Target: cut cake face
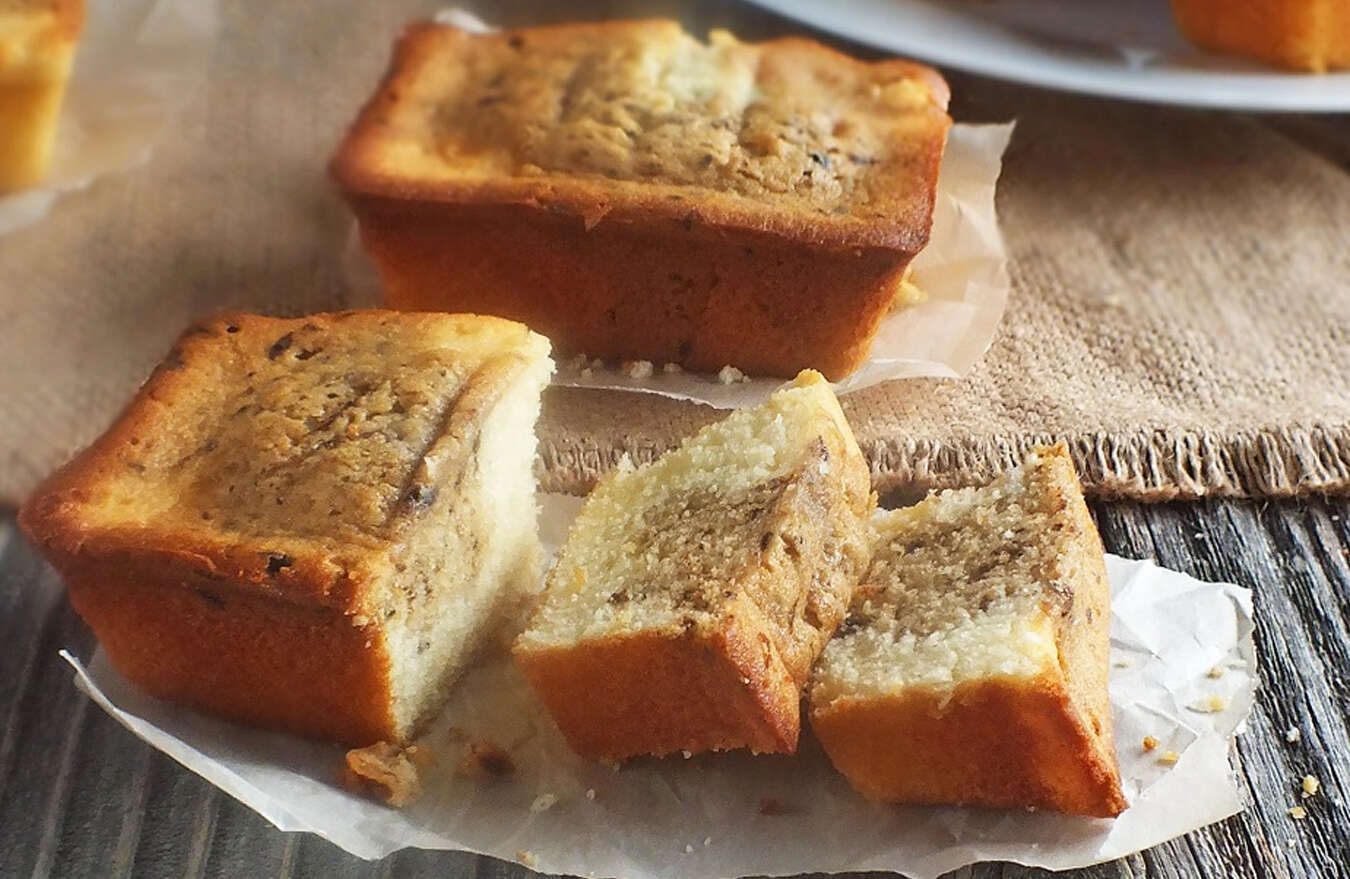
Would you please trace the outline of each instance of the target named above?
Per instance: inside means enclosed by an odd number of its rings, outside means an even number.
[[[800,692],[813,661],[839,621],[867,561],[866,518],[873,505],[867,467],[828,385],[815,373],[805,373],[759,407],[739,411],[708,427],[647,467],[624,466],[601,481],[585,503],[548,578],[544,600],[515,647],[516,658],[576,751],[591,758],[619,760],[638,755],[748,747],[755,752],[791,752],[798,737]]]
[[[886,801],[1043,808],[1099,816],[1115,815],[1125,807],[1116,767],[1108,694],[1109,598],[1102,547],[1063,446],[1034,451],[1024,464],[986,486],[936,493],[913,507],[876,514],[873,563],[855,594],[850,613],[815,670],[809,695],[812,726],[835,764],[864,795]]]

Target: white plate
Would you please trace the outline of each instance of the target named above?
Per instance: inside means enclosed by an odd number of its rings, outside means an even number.
[[[1350,72],[1319,75],[1285,73],[1239,59],[1204,52],[1189,45],[1176,30],[1166,0],[853,0],[751,0],[757,4],[839,36],[938,64],[1004,79],[1065,90],[1162,103],[1249,110],[1320,112],[1350,112]]]

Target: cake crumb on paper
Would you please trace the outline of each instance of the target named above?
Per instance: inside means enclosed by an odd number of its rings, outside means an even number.
[[[1319,793],[1321,786],[1320,780],[1312,775],[1305,775],[1301,781],[1302,795],[1305,799],[1316,795]]]
[[[516,854],[516,860],[523,865],[532,869],[538,866],[538,862],[537,858],[533,852],[529,850],[519,850]]]
[[[1285,740],[1289,743],[1298,743],[1301,739],[1301,730],[1297,727],[1292,726],[1285,731]]]
[[[1287,809],[1287,813],[1293,820],[1304,820],[1307,816],[1307,810],[1299,804]]]
[[[729,385],[742,382],[748,382],[749,378],[739,369],[730,365],[725,365],[717,374],[718,381],[724,385]]]
[[[1170,766],[1175,764],[1179,761],[1180,755],[1178,752],[1169,749],[1162,752],[1157,759],[1159,763]]]
[[[1206,674],[1207,678],[1216,679],[1221,678],[1225,673],[1225,669],[1219,666],[1211,667]]]
[[[1159,740],[1155,737],[1151,735],[1146,735],[1142,741],[1142,749],[1147,752],[1150,752],[1156,749],[1160,744]]]
[[[410,804],[420,797],[422,790],[418,766],[425,766],[431,758],[429,749],[417,746],[402,749],[388,742],[380,742],[364,748],[349,750],[346,755],[342,779],[345,786],[354,791],[380,800],[396,808]]]
[[[651,361],[643,360],[637,361],[622,361],[620,368],[622,373],[629,378],[637,380],[649,378],[653,375],[653,365]]]
[[[1228,706],[1227,701],[1218,695],[1210,695],[1200,701],[1187,706],[1189,710],[1199,713],[1218,713],[1224,711]]]

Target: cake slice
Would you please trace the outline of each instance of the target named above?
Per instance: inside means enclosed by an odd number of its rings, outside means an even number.
[[[0,0],[0,192],[32,186],[45,178],[61,105],[84,15],[83,0]]]
[[[1125,808],[1115,757],[1108,692],[1109,594],[1102,548],[1065,447],[1035,450],[1023,464],[986,486],[941,492],[909,508],[876,514],[873,563],[856,592],[849,615],[816,667],[808,696],[813,729],[834,764],[866,797],[897,802],[1039,808],[1093,816],[1114,816]]]
[[[516,659],[574,749],[585,757],[618,761],[638,755],[746,748],[762,753],[793,752],[798,738],[800,694],[811,666],[845,612],[854,586],[867,564],[866,521],[874,505],[867,466],[829,386],[817,373],[805,372],[758,407],[741,410],[704,429],[650,465],[638,469],[624,464],[603,478],[585,502],[548,577],[545,596],[515,647]]]
[[[152,694],[246,722],[357,746],[407,740],[438,707],[472,651],[522,606],[538,582],[540,561],[532,468],[540,393],[552,370],[547,340],[514,322],[474,316],[349,312],[291,320],[232,314],[189,330],[105,436],[41,486],[21,511],[20,524],[64,576],[73,602],[120,673]]]

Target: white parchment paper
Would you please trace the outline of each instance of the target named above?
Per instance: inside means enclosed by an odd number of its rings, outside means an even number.
[[[216,21],[215,0],[87,0],[85,23],[63,105],[47,181],[40,187],[0,197],[0,234],[29,225],[45,216],[62,193],[86,187],[100,176],[128,169],[146,161],[174,113],[194,96],[203,77]]]
[[[510,662],[491,656],[467,675],[425,742],[439,755],[422,800],[400,812],[350,794],[335,782],[344,752],[337,748],[237,726],[149,698],[120,678],[99,652],[86,669],[71,656],[79,687],[132,732],[246,804],[283,830],[314,832],[363,858],[377,858],[404,847],[466,850],[525,861],[546,872],[645,879],[888,869],[922,879],[980,860],[1008,860],[1060,870],[1121,857],[1231,815],[1243,806],[1229,761],[1232,737],[1250,709],[1257,680],[1250,591],[1232,585],[1204,583],[1151,564],[1107,556],[1112,590],[1112,696],[1118,754],[1130,809],[1113,821],[1016,811],[891,806],[869,803],[852,791],[805,729],[797,756],[759,757],[735,753],[636,762],[615,770],[574,756]],[[483,783],[453,774],[467,740],[488,740],[508,749],[519,770],[509,779]],[[580,500],[560,495],[543,497],[540,528],[551,550],[560,542]],[[783,814],[760,814],[764,798],[778,800]],[[1157,759],[1168,749],[1181,755],[1174,767]],[[1151,754],[1140,745],[1150,734],[1161,742]]]

